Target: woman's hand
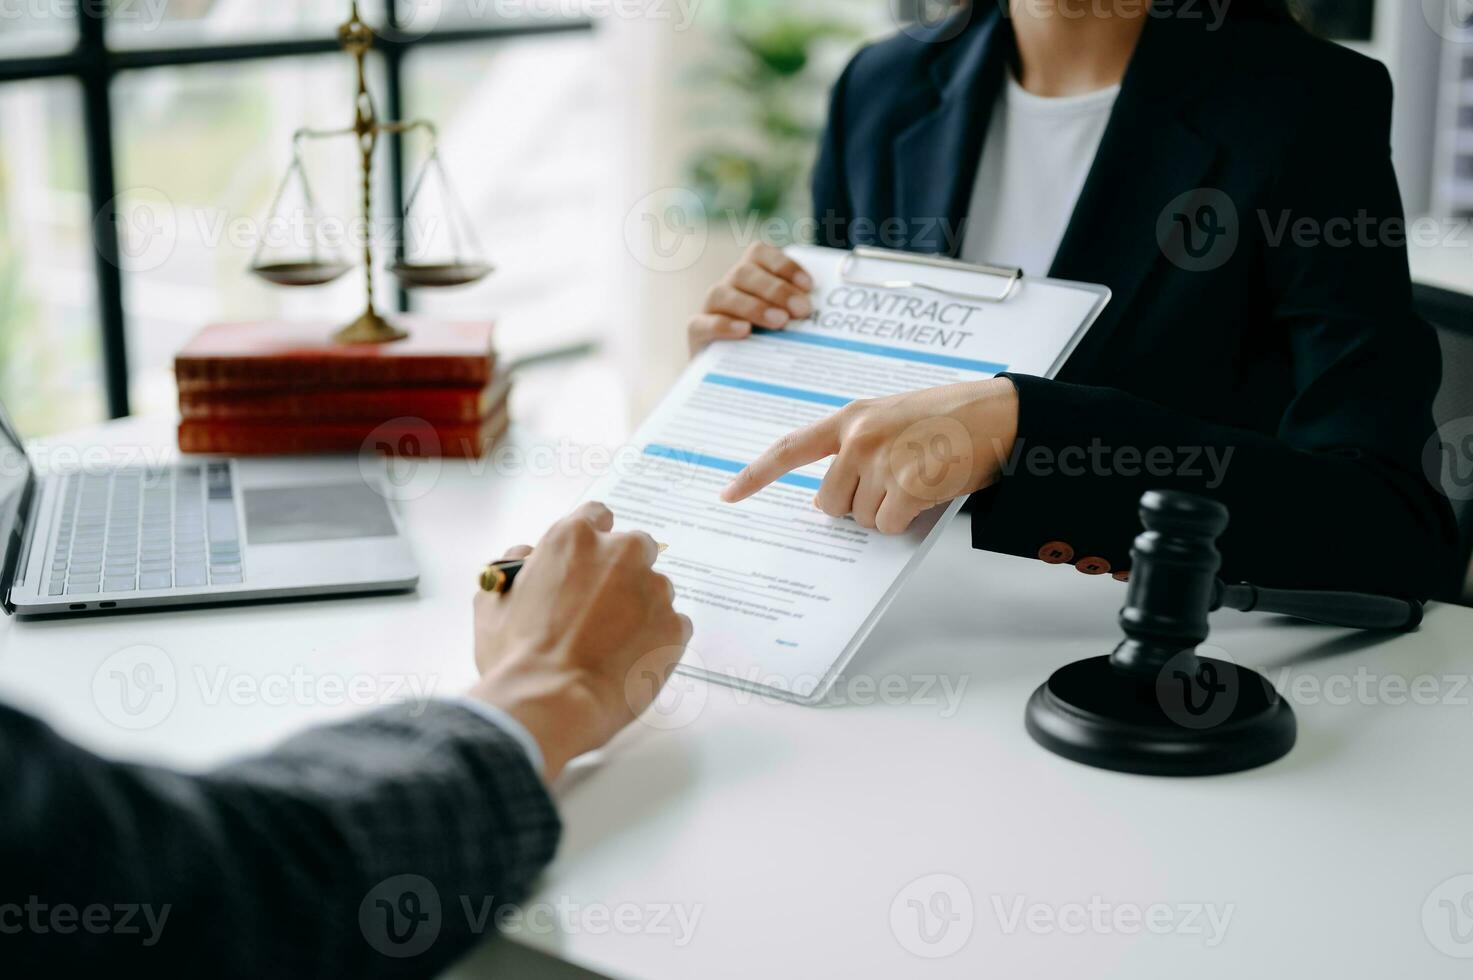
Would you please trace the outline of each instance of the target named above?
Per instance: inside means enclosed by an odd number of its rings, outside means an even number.
[[[788,472],[830,456],[835,456],[814,501],[829,516],[851,515],[862,526],[890,534],[902,534],[919,514],[947,501],[978,491],[996,481],[1012,451],[1017,432],[1018,398],[1015,386],[1005,378],[951,385],[878,399],[854,402],[828,418],[784,437],[738,475],[722,493],[722,499],[734,503],[754,494]]]
[[[688,323],[688,338],[692,355],[698,353],[715,340],[740,339],[749,336],[753,325],[776,329],[784,328],[791,320],[806,318],[813,313],[813,305],[807,294],[813,287],[813,279],[799,265],[774,246],[760,243],[751,246],[741,261],[708,292],[702,311]]]

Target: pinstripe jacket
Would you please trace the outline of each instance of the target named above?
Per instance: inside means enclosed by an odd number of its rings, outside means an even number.
[[[71,976],[105,965],[109,972],[143,970],[156,975],[364,978],[435,975],[464,954],[496,920],[496,909],[518,899],[555,852],[561,827],[553,804],[516,740],[469,709],[448,702],[390,708],[348,723],[303,733],[268,754],[198,776],[104,760],[69,743],[38,721],[0,704],[0,958],[10,976]]]

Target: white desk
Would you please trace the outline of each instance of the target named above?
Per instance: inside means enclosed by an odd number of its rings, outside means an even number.
[[[568,828],[561,853],[526,907],[593,909],[593,918],[569,928],[522,928],[516,941],[613,976],[634,978],[867,977],[1465,977],[1472,962],[1439,951],[1473,953],[1453,927],[1473,933],[1473,878],[1438,885],[1473,871],[1473,792],[1468,751],[1473,747],[1473,611],[1435,606],[1419,635],[1382,640],[1233,613],[1218,614],[1213,642],[1238,660],[1266,668],[1296,704],[1300,744],[1286,760],[1258,772],[1196,781],[1166,781],[1094,771],[1047,755],[1024,734],[1021,711],[1031,690],[1061,663],[1109,651],[1123,586],[1060,567],[973,553],[959,524],[928,560],[850,670],[881,685],[848,688],[851,705],[814,710],[770,703],[720,688],[681,683],[702,708],[674,731],[636,724],[598,764],[570,772],[557,789]],[[24,704],[82,743],[108,753],[198,768],[360,709],[323,678],[356,681],[370,697],[415,683],[451,693],[471,682],[469,599],[476,563],[537,532],[574,502],[591,473],[476,474],[448,462],[430,492],[402,507],[425,569],[419,595],[0,626],[0,696]],[[179,684],[174,708],[155,726],[138,732],[117,727],[92,696],[93,674],[112,653],[139,643],[165,650]],[[961,916],[935,947],[916,939],[910,899]],[[167,425],[128,421],[93,435],[111,444],[166,444]],[[493,942],[455,972],[494,976],[512,948]],[[698,918],[689,943],[677,945],[675,909]],[[916,956],[966,937],[965,945],[943,960]],[[949,713],[937,678],[964,694]],[[1215,947],[1210,912],[1230,918]],[[939,885],[901,894],[910,882],[930,874]],[[1418,695],[1394,684],[1435,677]],[[1369,703],[1362,703],[1357,671],[1369,672]],[[1437,899],[1465,903],[1459,922]]]

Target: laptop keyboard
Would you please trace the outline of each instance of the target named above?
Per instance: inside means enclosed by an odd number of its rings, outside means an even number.
[[[125,468],[103,473],[69,474],[65,482],[48,589],[50,596],[160,591],[180,587],[241,584],[244,578],[231,469],[227,462],[164,468]]]

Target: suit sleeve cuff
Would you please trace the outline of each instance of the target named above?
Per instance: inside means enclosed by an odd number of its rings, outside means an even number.
[[[518,744],[525,754],[534,771],[541,778],[545,778],[545,759],[538,743],[524,725],[504,710],[469,696],[463,696],[450,701],[481,717],[510,737]]]
[[[1072,564],[1091,574],[1125,571],[1129,566],[1131,544],[1138,529],[1133,518],[1143,488],[1140,480],[1112,474],[1110,465],[1100,465],[1100,457],[1110,451],[1105,435],[1111,417],[1106,390],[1063,383],[1028,375],[1004,374],[1017,388],[1019,399],[1018,435],[999,482],[973,497],[973,547],[1060,564]]]

